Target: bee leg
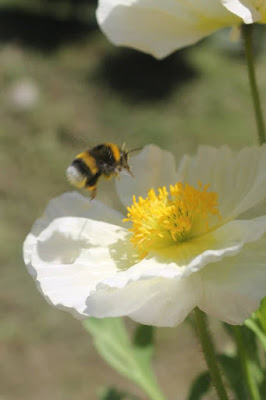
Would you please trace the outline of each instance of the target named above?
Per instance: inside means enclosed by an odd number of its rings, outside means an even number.
[[[131,170],[130,169],[129,167],[128,170],[127,170],[129,175],[133,178],[135,178],[135,177]]]
[[[96,187],[92,188],[89,190],[91,191],[90,195],[90,199],[92,200],[96,197],[97,191]]]
[[[98,173],[94,175],[91,179],[87,181],[86,188],[89,192],[90,190],[90,199],[92,200],[96,197],[97,191],[96,187],[97,183],[98,180],[101,174],[99,171]]]
[[[96,197],[97,191],[96,186],[88,186],[87,185],[86,190],[90,192],[90,200],[92,200]]]

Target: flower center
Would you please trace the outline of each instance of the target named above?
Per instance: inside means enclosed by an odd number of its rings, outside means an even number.
[[[208,191],[210,185],[203,185],[200,181],[198,189],[188,184],[183,184],[179,182],[174,185],[170,185],[169,191],[164,187],[158,188],[158,195],[153,188],[149,190],[148,195],[144,200],[141,196],[137,201],[134,195],[132,206],[127,208],[128,212],[127,217],[124,221],[132,221],[132,228],[129,229],[133,234],[130,240],[134,245],[140,249],[142,253],[147,254],[149,251],[171,246],[203,234],[207,232],[217,224],[221,218],[218,208],[218,197],[217,193]]]

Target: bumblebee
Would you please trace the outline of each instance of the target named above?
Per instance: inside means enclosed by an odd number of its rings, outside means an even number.
[[[91,199],[94,199],[96,195],[96,188],[98,180],[101,176],[107,179],[111,178],[113,176],[118,176],[122,170],[133,177],[133,175],[128,164],[128,154],[133,151],[139,150],[140,149],[135,149],[128,152],[124,150],[124,146],[120,149],[116,144],[110,143],[104,143],[78,154],[67,169],[66,174],[68,179],[71,184],[78,188],[83,188],[89,191]]]

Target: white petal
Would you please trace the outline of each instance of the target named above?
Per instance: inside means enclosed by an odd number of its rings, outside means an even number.
[[[171,327],[177,325],[183,321],[189,313],[197,304],[201,295],[201,286],[197,275],[195,274],[187,278],[178,280],[159,278],[148,279],[134,282],[121,289],[106,289],[98,290],[91,295],[87,301],[87,308],[86,312],[100,318],[108,316],[113,317],[122,316],[126,315],[136,321],[147,325],[164,326]]]
[[[146,197],[147,193],[150,188],[157,188],[164,185],[169,185],[177,181],[177,177],[175,161],[173,155],[167,151],[162,150],[158,147],[154,145],[148,145],[138,154],[129,159],[129,163],[135,178],[130,179],[127,175],[126,177],[121,176],[119,180],[116,180],[118,194],[121,200],[126,207],[131,205],[133,195]]]
[[[263,236],[259,241],[247,244],[240,253],[233,257],[223,259],[221,262],[209,265],[200,272],[203,286],[203,296],[199,304],[200,308],[207,313],[217,318],[230,324],[242,324],[246,318],[250,317],[251,313],[257,309],[261,300],[266,294],[266,236]]]
[[[238,216],[238,219],[245,220],[249,219],[253,219],[263,215],[266,215],[266,201],[264,200],[263,200],[257,204],[253,207],[242,213]]]
[[[196,273],[204,267],[208,268],[209,263],[216,262],[210,265],[220,265],[219,261],[235,258],[231,257],[240,251],[245,243],[255,241],[263,235],[266,230],[266,217],[250,221],[232,221],[213,232],[200,238],[149,256],[140,262],[126,270],[117,273],[102,280],[88,299],[86,311],[90,316],[93,312],[96,317],[120,316],[127,315],[139,322],[159,326],[173,326],[181,322],[189,312],[193,308],[200,302],[201,290],[201,282],[202,274]]]
[[[117,225],[121,225],[122,223],[123,215],[117,211],[107,206],[99,201],[94,199],[93,201],[77,192],[67,192],[60,196],[51,200],[48,204],[41,219],[39,220],[42,225],[42,230],[45,223],[46,227],[53,219],[68,216],[89,218],[95,220],[106,222]]]
[[[219,210],[224,219],[229,219],[233,218],[258,204],[266,198],[266,145],[259,147],[253,147],[245,148],[238,152],[234,152],[225,146],[218,149],[205,146],[200,147],[195,157],[185,156],[184,157],[179,168],[179,179],[192,185],[197,186],[199,179],[204,184],[210,184],[210,191],[218,192]]]
[[[28,266],[31,255],[32,247],[36,242],[36,237],[56,218],[67,216],[85,217],[96,220],[107,222],[116,225],[122,225],[123,215],[100,202],[96,200],[91,201],[90,199],[76,192],[68,192],[50,201],[47,206],[42,217],[36,220],[30,233],[25,240],[23,247],[24,261]]]
[[[222,0],[223,5],[231,12],[243,19],[243,20],[246,24],[250,24],[259,21],[262,17],[260,13],[256,8],[255,6],[256,4],[256,0]]]
[[[177,279],[181,279],[190,275],[200,270],[208,264],[222,260],[225,257],[230,257],[238,253],[243,247],[247,243],[255,241],[262,237],[266,231],[266,217],[261,217],[253,220],[244,221],[240,220],[231,221],[214,231],[189,241],[155,252],[151,253],[143,260],[124,271],[122,271],[103,280],[97,287],[97,289],[123,288],[132,282],[158,277],[162,278]]]
[[[192,44],[221,27],[228,26],[237,22],[239,19],[225,9],[219,0],[185,0],[100,0],[96,14],[99,25],[103,31],[114,44],[132,47],[151,54],[158,58],[164,57],[179,48]]]
[[[54,305],[72,309],[80,314],[84,314],[86,300],[92,290],[94,290],[97,283],[106,278],[114,274],[120,269],[127,268],[136,262],[129,246],[123,247],[127,242],[128,231],[120,227],[106,223],[90,220],[86,218],[69,217],[57,218],[45,229],[41,233],[31,244],[31,253],[29,259],[31,268],[39,284],[40,289],[48,301]]]

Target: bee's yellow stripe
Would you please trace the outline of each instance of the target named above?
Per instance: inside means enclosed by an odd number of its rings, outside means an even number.
[[[78,154],[76,158],[81,159],[83,159],[82,160],[90,170],[93,175],[97,173],[99,170],[97,166],[96,161],[88,152],[84,152],[79,154]]]
[[[84,187],[86,183],[86,179],[87,180],[85,177],[82,181],[77,181],[73,182],[73,185],[80,189]]]
[[[117,163],[120,159],[120,151],[118,146],[112,143],[104,143],[105,146],[108,146],[111,150],[113,154],[115,160]]]
[[[96,185],[92,185],[94,186],[88,186],[87,185],[86,190],[90,191],[94,191],[96,189]]]

